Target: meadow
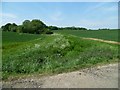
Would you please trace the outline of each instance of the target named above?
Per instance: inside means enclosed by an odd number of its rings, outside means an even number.
[[[3,42],[2,51],[2,68],[3,74],[2,72],[3,78],[3,80],[7,79],[12,76],[20,75],[25,74],[51,74],[55,74],[65,72],[74,71],[72,70],[77,70],[88,67],[95,66],[101,64],[106,64],[110,63],[117,62],[119,57],[118,52],[118,45],[110,44],[97,41],[89,40],[84,40],[79,36],[78,31],[71,31],[68,33],[67,34],[68,31],[61,31],[66,33],[62,34],[61,32],[60,34],[61,30],[58,34],[57,32],[51,35],[47,35],[43,34],[39,35],[31,34],[24,34],[12,32],[3,32],[2,35],[2,44]],[[112,38],[112,40],[116,40],[116,38]],[[73,35],[69,34],[73,32],[74,32]],[[106,37],[108,33],[105,34],[105,38]],[[89,34],[86,34],[86,36],[88,35],[89,37]],[[114,35],[113,33],[113,37],[115,37]],[[86,31],[83,32],[86,33]],[[82,32],[84,31],[79,31]],[[100,38],[99,34],[98,35]]]

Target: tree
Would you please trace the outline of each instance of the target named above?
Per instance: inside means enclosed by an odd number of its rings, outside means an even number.
[[[7,23],[7,24],[1,27],[3,31],[9,31],[16,32],[17,25],[15,23],[11,24],[12,23]]]
[[[31,29],[30,20],[25,20],[22,25],[22,32],[24,33],[28,33],[30,30]]]
[[[51,30],[58,30],[58,27],[54,26],[49,26],[47,27]]]
[[[14,23],[9,26],[9,31],[16,32],[17,28],[17,25]]]
[[[47,28],[47,27],[42,21],[35,19],[31,21],[31,25],[32,29],[31,31],[37,34],[43,33]]]
[[[17,26],[17,31],[15,32],[21,33],[23,31],[23,27],[24,26],[21,25]]]
[[[6,25],[1,27],[3,31],[10,31],[10,27],[11,23],[7,23]]]
[[[9,23],[1,27],[3,30],[4,31],[9,31],[16,32],[29,33],[35,34],[48,33],[48,34],[52,33],[46,25],[41,21],[37,19],[35,19],[31,21],[29,20],[25,20],[22,24],[22,25],[17,26],[14,22],[13,24]]]

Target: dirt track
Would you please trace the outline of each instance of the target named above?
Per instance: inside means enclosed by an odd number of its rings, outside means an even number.
[[[93,38],[84,38],[82,39],[93,40],[103,42],[107,43],[120,45],[120,42],[110,41],[101,39]]]
[[[118,64],[108,64],[110,65],[96,67],[87,69],[82,69],[84,70],[77,71],[66,73],[56,75],[52,76],[40,77],[36,77],[34,76],[30,78],[30,77],[28,78],[16,80],[9,82],[4,82],[3,85],[4,88],[8,87],[15,88],[118,88]]]

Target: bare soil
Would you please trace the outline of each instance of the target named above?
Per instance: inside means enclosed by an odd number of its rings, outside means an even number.
[[[3,82],[3,88],[118,88],[118,64],[111,64],[103,66],[98,66],[93,68],[89,68],[77,71],[66,73],[59,74],[57,75],[49,76],[45,76],[41,77],[37,76],[38,77],[33,76],[26,78],[28,77],[24,78],[19,78],[18,80],[8,81],[10,82],[6,81],[8,82]]]
[[[112,41],[100,39],[94,38],[84,38],[82,39],[93,40],[103,42],[107,43],[120,45],[120,42]]]

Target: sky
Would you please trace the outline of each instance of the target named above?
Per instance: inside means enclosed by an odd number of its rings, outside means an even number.
[[[46,25],[50,26],[50,25],[62,27],[74,26],[79,27],[83,27],[91,29],[106,28],[118,28],[118,3],[116,2],[2,2],[2,12],[0,13],[0,17],[2,17],[2,25],[4,25],[7,23],[15,23],[19,25],[20,24],[25,20],[39,19],[45,23]]]

